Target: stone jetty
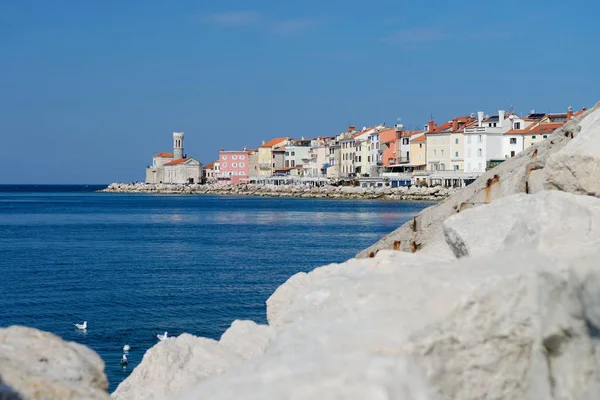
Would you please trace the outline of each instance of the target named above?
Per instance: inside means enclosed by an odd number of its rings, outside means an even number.
[[[600,391],[600,137],[600,106],[595,107],[522,154],[494,169],[469,186],[421,214],[413,221],[364,252],[361,257],[293,275],[267,299],[267,325],[235,320],[218,341],[185,334],[162,341],[147,351],[142,361],[111,396],[116,400],[283,399],[512,400],[516,399],[593,400]],[[61,352],[38,355],[39,348],[21,345],[24,340],[39,343],[37,338],[14,330],[9,336],[0,332],[0,367],[4,387],[0,385],[0,398],[64,398],[50,391],[56,381],[78,391],[87,386],[92,399],[106,383],[96,370],[101,366],[97,358],[70,344],[47,342]],[[50,388],[36,397],[33,388]],[[22,373],[12,373],[10,366],[21,369]],[[71,357],[66,362],[61,350]]]
[[[309,198],[356,199],[409,200],[438,201],[446,198],[457,190],[440,186],[430,187],[390,187],[368,188],[349,186],[335,186],[307,187],[299,185],[267,185],[257,184],[229,185],[209,184],[203,185],[191,184],[187,185],[179,184],[153,184],[137,183],[133,184],[113,183],[100,192],[123,193],[177,194],[191,194],[247,196],[282,197]]]

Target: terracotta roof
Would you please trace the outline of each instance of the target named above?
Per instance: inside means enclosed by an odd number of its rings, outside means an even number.
[[[532,129],[527,129],[523,134],[527,135],[544,134],[552,133],[553,132],[564,125],[564,123],[560,122],[562,123],[555,123],[539,124],[531,128]]]
[[[426,141],[426,135],[421,135],[423,136],[420,136],[411,140],[413,142],[421,142]]]
[[[526,130],[524,129],[513,129],[508,131],[503,135],[507,135],[524,134],[522,133]]]
[[[286,138],[275,138],[271,140],[260,146],[261,147],[272,147],[286,140]]]
[[[174,157],[173,153],[167,152],[162,152],[154,155],[154,157],[172,158]]]
[[[214,162],[213,162],[205,166],[204,165],[204,169],[212,169],[214,166],[216,161]]]
[[[176,165],[181,164],[189,160],[191,158],[183,158],[175,160],[174,160],[163,165]]]

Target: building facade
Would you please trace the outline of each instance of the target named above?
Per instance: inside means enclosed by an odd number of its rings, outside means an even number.
[[[159,184],[157,183],[174,184],[202,183],[203,174],[202,167],[202,163],[195,159],[187,156],[184,152],[184,132],[173,132],[173,153],[162,152],[154,155],[152,165],[146,168],[146,183]]]

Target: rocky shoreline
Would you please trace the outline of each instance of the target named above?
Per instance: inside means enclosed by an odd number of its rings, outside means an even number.
[[[444,188],[440,186],[430,187],[397,187],[367,188],[347,186],[306,187],[297,185],[259,185],[255,184],[235,185],[228,185],[208,184],[202,185],[192,184],[188,185],[168,184],[153,184],[137,183],[133,184],[119,183],[113,183],[99,192],[118,193],[141,193],[156,194],[223,195],[246,196],[277,197],[312,198],[349,199],[366,199],[428,201],[437,201],[447,198],[457,190],[455,189]]]
[[[352,259],[290,276],[266,301],[268,325],[260,325],[250,321],[234,321],[218,341],[186,334],[161,341],[146,352],[141,362],[111,396],[107,395],[102,361],[88,348],[30,328],[0,328],[0,398],[153,400],[232,399],[265,400],[288,399],[372,399],[431,400],[596,399],[600,390],[600,121],[600,104],[568,123],[545,140],[483,175],[476,182],[436,205],[422,211],[413,220]]]

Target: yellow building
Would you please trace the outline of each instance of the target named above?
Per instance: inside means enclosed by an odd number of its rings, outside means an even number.
[[[564,125],[564,122],[560,122],[558,123],[540,123],[532,126],[524,131],[523,136],[524,150],[536,143],[538,143],[544,140],[557,129]]]
[[[417,170],[424,170],[427,162],[427,144],[426,137],[423,133],[422,135],[411,138],[410,145],[410,153],[409,155],[410,159],[410,164]]]
[[[272,150],[274,148],[284,144],[288,138],[276,138],[265,143],[263,140],[263,144],[258,148],[258,176],[272,176],[274,171],[275,166],[273,161],[274,157]]]

